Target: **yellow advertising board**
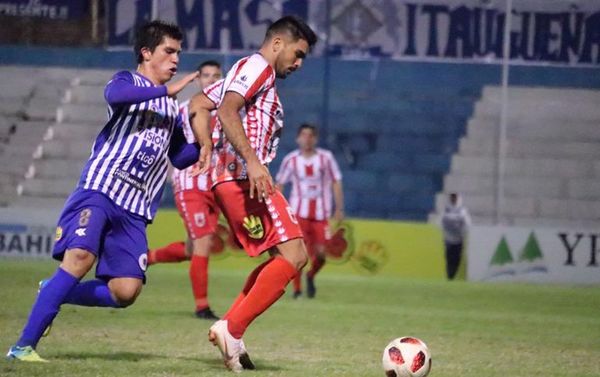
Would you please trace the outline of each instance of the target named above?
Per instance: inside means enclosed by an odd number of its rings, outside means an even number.
[[[441,279],[445,278],[445,263],[442,236],[440,230],[434,225],[429,224],[372,220],[347,220],[338,228],[332,230],[333,236],[328,248],[329,254],[328,261],[322,273],[348,273],[372,276],[376,275]],[[185,231],[177,212],[173,210],[164,210],[159,212],[153,225],[149,227],[148,235],[150,247],[154,248],[185,238]],[[221,228],[222,250],[217,251],[211,263],[212,268],[235,268],[248,269],[256,263],[242,251],[234,248],[228,237],[226,226]],[[461,266],[458,277],[464,279],[464,266]]]

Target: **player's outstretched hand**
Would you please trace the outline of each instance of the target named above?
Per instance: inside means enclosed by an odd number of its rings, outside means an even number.
[[[267,168],[257,160],[252,162],[247,162],[247,171],[250,184],[250,191],[249,193],[251,200],[256,196],[259,202],[261,202],[275,192],[275,187],[271,176]]]
[[[182,90],[191,82],[196,78],[199,76],[199,71],[195,71],[185,76],[181,79],[175,82],[168,84],[167,85],[167,94],[170,96],[175,96]]]

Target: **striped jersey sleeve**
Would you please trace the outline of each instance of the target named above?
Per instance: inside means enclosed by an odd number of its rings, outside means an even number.
[[[259,93],[263,91],[269,86],[271,86],[274,78],[274,71],[264,59],[257,59],[252,56],[238,63],[235,71],[229,73],[227,78],[225,91],[233,91],[243,96],[246,102],[250,102]]]

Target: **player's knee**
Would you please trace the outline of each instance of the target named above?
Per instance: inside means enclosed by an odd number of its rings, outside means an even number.
[[[88,251],[83,249],[76,248],[74,249],[70,249],[66,251],[63,260],[61,264],[61,268],[73,275],[78,277],[82,277],[84,275],[90,270],[94,263],[95,259],[95,255]]]
[[[214,244],[214,237],[210,234],[202,237],[198,239],[193,240],[192,245],[193,254],[199,256],[208,257],[212,248]]]
[[[295,256],[296,262],[296,267],[299,271],[300,270],[306,266],[309,260],[307,251],[303,244],[300,248],[299,246]]]
[[[108,284],[114,299],[121,307],[127,307],[134,303],[136,299],[141,291],[142,286],[141,281],[138,283],[135,281],[126,281],[114,279]]]
[[[133,304],[139,294],[139,291],[131,288],[124,288],[126,289],[121,289],[117,291],[113,292],[115,301],[122,307],[127,307]]]

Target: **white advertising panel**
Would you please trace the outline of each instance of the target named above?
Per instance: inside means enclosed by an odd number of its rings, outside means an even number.
[[[474,226],[470,228],[467,247],[467,279],[474,281],[512,281],[574,283],[600,283],[600,231],[578,229],[487,226]]]

